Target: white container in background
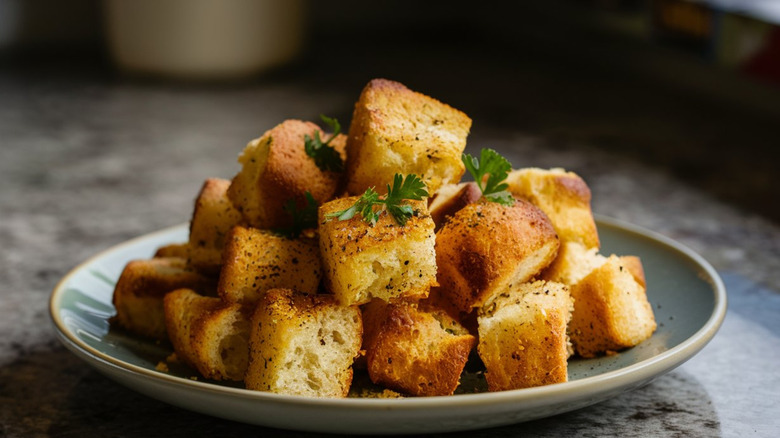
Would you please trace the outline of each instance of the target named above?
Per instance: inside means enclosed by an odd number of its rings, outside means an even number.
[[[108,46],[113,59],[120,68],[129,72],[189,79],[226,79],[251,75],[282,64],[292,59],[301,50],[304,27],[303,0],[104,0],[104,11]]]

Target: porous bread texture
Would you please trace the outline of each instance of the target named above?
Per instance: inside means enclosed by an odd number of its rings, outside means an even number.
[[[381,194],[386,193],[386,185],[392,182],[395,173],[420,175],[432,196],[444,184],[458,182],[465,170],[461,157],[471,125],[471,119],[463,113],[435,99],[409,89],[400,83],[383,79],[373,79],[366,85],[355,105],[347,143],[347,191],[353,195],[362,194],[368,187],[373,187]]]
[[[153,256],[153,258],[168,258],[173,257],[185,259],[189,257],[189,243],[174,243],[159,247]]]
[[[401,227],[387,211],[382,213],[374,226],[365,222],[359,213],[349,220],[329,219],[328,214],[346,209],[353,205],[358,197],[349,197],[334,200],[322,205],[319,210],[319,244],[323,264],[325,285],[344,305],[369,303],[374,297],[389,301],[397,299],[417,299],[426,297],[431,286],[436,286],[436,262],[434,224],[427,212],[426,201],[408,201],[416,213]]]
[[[196,320],[192,328],[191,337],[192,352],[196,368],[204,377],[215,380],[225,380],[242,381],[247,370],[249,357],[249,323],[251,315],[250,309],[237,303],[227,303],[223,302],[217,307],[212,309]]]
[[[541,279],[559,282],[568,285],[574,285],[595,269],[603,264],[608,258],[598,253],[598,248],[593,248],[589,249],[579,242],[570,242],[562,242],[557,256],[553,262],[544,270],[540,276]]]
[[[469,205],[454,214],[436,235],[436,259],[438,267],[438,280],[441,292],[446,294],[461,311],[468,312],[474,307],[481,307],[497,292],[529,280],[550,264],[557,254],[559,243],[557,236],[549,220],[542,211],[527,201],[517,200],[511,207],[483,200]]]
[[[228,196],[232,203],[241,213],[249,225],[258,228],[267,229],[285,226],[290,220],[290,214],[283,208],[292,199],[300,206],[304,206],[306,202],[305,192],[310,192],[316,202],[320,204],[331,199],[335,194],[341,178],[341,173],[319,169],[312,158],[307,155],[305,149],[305,136],[313,137],[316,131],[324,141],[331,138],[313,123],[296,120],[286,120],[249,143],[238,158],[243,168],[233,179],[228,191]],[[329,143],[345,160],[346,136],[340,134]]]
[[[452,215],[467,205],[478,201],[482,196],[482,192],[475,183],[470,182],[455,184],[449,184],[442,186],[429,203],[429,211],[437,230],[441,228]]]
[[[539,208],[548,216],[560,238],[562,242],[577,242],[583,244],[588,249],[600,247],[599,239],[590,204],[591,198],[591,192],[584,180],[576,174],[560,168],[547,169],[531,168],[525,168],[511,171],[506,180],[510,192],[517,197],[528,200]]]
[[[309,295],[286,289],[272,289],[265,294],[252,316],[250,333],[250,358],[245,380],[248,389],[285,394],[318,397],[344,397],[348,394],[353,375],[352,364],[360,349],[363,329],[360,309],[356,306],[346,306],[339,304],[333,295]]]
[[[651,337],[656,328],[656,324],[652,308],[647,298],[645,288],[636,278],[638,272],[636,266],[628,268],[631,264],[637,263],[638,259],[629,257],[626,260],[612,254],[606,261],[571,288],[571,294],[574,299],[574,310],[569,330],[574,347],[579,356],[592,357],[605,352],[616,351],[636,345]],[[625,266],[623,260],[628,262]]]
[[[212,274],[218,274],[222,261],[222,253],[227,235],[232,227],[241,223],[243,219],[240,213],[233,206],[227,196],[227,191],[231,181],[215,178],[209,178],[204,183],[196,199],[190,224],[189,245],[189,263],[197,269]]]
[[[531,283],[515,284],[478,310],[478,326],[479,334],[478,353],[486,368],[485,376],[490,391],[500,391],[545,385],[567,381],[568,360],[570,349],[567,333],[567,326],[573,307],[567,286],[554,282],[536,281]]]
[[[236,226],[230,232],[226,241],[223,257],[223,267],[219,277],[218,294],[224,301],[232,303],[241,303],[247,305],[257,303],[267,290],[275,288],[290,288],[309,293],[316,293],[322,276],[322,270],[317,240],[305,237],[293,239],[279,236],[266,230]]]
[[[424,311],[415,304],[406,302],[388,304],[381,300],[374,300],[363,308],[365,331],[363,340],[368,372],[372,382],[400,392],[416,396],[437,396],[453,394],[458,385],[461,374],[476,340],[466,329],[442,311]]]
[[[197,272],[188,266],[185,259],[174,257],[159,257],[151,259],[130,261],[125,267],[116,284],[112,299],[116,314],[111,321],[131,332],[143,336],[162,340],[167,339],[163,302],[164,295],[178,288],[191,288],[203,294],[213,294],[216,286],[214,280]]]
[[[190,289],[183,288],[172,291],[164,296],[164,303],[165,323],[169,339],[179,360],[183,363],[195,369],[197,362],[191,341],[192,337],[192,330],[196,321],[208,312],[220,306],[221,302],[220,298],[202,296]]]

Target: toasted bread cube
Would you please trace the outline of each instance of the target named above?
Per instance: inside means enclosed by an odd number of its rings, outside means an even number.
[[[248,308],[237,303],[228,303],[222,302],[219,306],[207,312],[195,321],[191,334],[191,346],[196,369],[206,378],[217,380],[225,380],[242,381],[247,370],[249,357],[249,335],[251,312]]]
[[[167,338],[163,305],[163,298],[168,292],[181,288],[191,288],[203,294],[213,294],[215,287],[215,281],[195,271],[188,266],[185,259],[173,257],[169,258],[155,258],[148,260],[137,260],[129,262],[125,267],[115,287],[112,301],[116,311],[113,321],[130,332],[147,337],[163,340]]]
[[[538,208],[523,200],[517,200],[512,207],[486,201],[470,204],[457,212],[436,235],[436,256],[440,288],[461,311],[468,312],[474,307],[481,307],[497,292],[529,280],[550,264],[557,254],[559,243],[557,236],[549,220]]]
[[[172,291],[164,296],[164,303],[165,323],[170,341],[179,360],[183,363],[195,369],[197,361],[192,346],[192,330],[197,320],[210,311],[220,306],[222,302],[218,297],[203,296],[190,289],[184,288]]]
[[[392,216],[384,212],[374,226],[365,222],[359,213],[349,220],[328,219],[327,214],[346,209],[353,205],[358,197],[336,199],[323,205],[319,208],[319,225],[320,247],[325,275],[325,286],[345,305],[366,303],[377,297],[389,301],[400,298],[417,299],[426,297],[431,286],[436,286],[436,269],[434,224],[427,212],[426,201],[409,201],[416,212],[403,226],[399,225]]]
[[[158,248],[152,258],[168,258],[173,257],[185,259],[189,257],[189,243],[175,243],[162,246]]]
[[[365,331],[363,347],[366,351],[367,367],[370,378],[375,383],[397,391],[416,396],[436,396],[453,394],[459,383],[461,374],[476,340],[466,329],[442,311],[430,312],[421,310],[416,304],[404,302],[388,304],[381,300],[374,300],[363,308]]]
[[[233,206],[227,196],[227,191],[231,181],[214,178],[210,178],[205,181],[196,200],[190,226],[189,244],[190,248],[189,259],[190,264],[203,272],[218,273],[222,263],[221,259],[226,237],[232,227],[241,223],[242,219],[241,215]]]
[[[265,230],[236,226],[229,233],[223,255],[223,267],[219,277],[218,294],[224,301],[232,303],[255,304],[267,290],[275,288],[290,288],[309,293],[316,293],[322,276],[322,269],[317,241],[304,237],[293,239],[282,237]]]
[[[409,89],[399,83],[383,79],[374,79],[367,84],[355,106],[347,143],[347,191],[353,195],[362,194],[368,187],[374,187],[381,195],[386,189],[386,184],[392,182],[395,173],[420,175],[426,184],[430,194],[434,194],[443,184],[458,182],[465,170],[461,157],[471,125],[471,119],[461,112],[432,98]]]
[[[581,243],[588,249],[599,247],[599,238],[591,208],[591,192],[584,180],[576,174],[560,168],[555,168],[548,170],[536,168],[525,168],[510,172],[506,181],[509,186],[509,191],[518,197],[527,199],[542,210],[550,219],[562,242],[567,242],[571,241]]]
[[[472,182],[455,184],[449,184],[442,186],[434,197],[429,201],[429,212],[436,226],[436,230],[439,230],[450,217],[467,205],[476,202],[482,197],[482,193],[476,184]]]
[[[228,197],[250,226],[266,229],[284,226],[291,219],[284,207],[291,199],[303,206],[306,200],[305,192],[309,191],[318,204],[328,201],[335,195],[342,173],[319,170],[313,158],[308,156],[305,150],[305,136],[313,137],[317,132],[324,141],[330,137],[313,123],[296,120],[286,120],[249,143],[239,157],[242,169],[233,179],[228,191]],[[340,134],[329,144],[345,159],[346,136]]]
[[[572,302],[567,286],[554,282],[537,281],[513,286],[480,309],[478,313],[479,340],[478,353],[486,368],[485,376],[490,391],[500,391],[538,386],[567,381],[567,360],[570,354],[567,326],[572,310]]]
[[[607,261],[584,278],[571,288],[571,293],[575,303],[569,330],[576,352],[582,357],[592,357],[605,352],[616,351],[636,345],[651,337],[656,328],[656,324],[652,307],[647,299],[645,287],[636,280],[633,273],[624,265],[620,257],[612,255]]]
[[[632,256],[620,256],[619,258],[622,266],[632,275],[634,279],[641,287],[646,288],[647,286],[646,279],[643,266],[640,258],[636,256]]]
[[[544,270],[540,276],[541,279],[559,282],[570,286],[577,283],[595,269],[605,263],[607,258],[598,253],[598,248],[588,248],[578,242],[562,242],[556,259]]]
[[[356,306],[341,306],[332,295],[313,295],[296,292],[288,289],[272,289],[265,294],[256,308],[251,320],[250,351],[250,362],[245,378],[246,388],[284,394],[318,397],[347,397],[353,376],[352,364],[360,349],[363,330],[360,309]]]

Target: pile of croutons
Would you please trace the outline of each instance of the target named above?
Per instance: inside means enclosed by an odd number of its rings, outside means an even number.
[[[337,120],[322,117],[332,132],[327,133],[314,123],[288,119],[249,143],[238,158],[242,168],[232,180],[207,179],[196,200],[188,242],[161,247],[152,259],[128,262],[115,287],[113,324],[138,335],[172,342],[176,358],[208,379],[243,381],[247,389],[317,397],[346,397],[355,371],[367,374],[373,383],[405,395],[428,396],[454,394],[468,359],[481,362],[490,392],[566,382],[569,356],[590,357],[612,353],[649,339],[656,326],[639,257],[599,255],[599,239],[590,206],[590,190],[580,176],[562,169],[513,168],[497,152],[484,148],[478,158],[463,154],[472,121],[462,112],[395,82],[376,78],[365,87],[356,103],[348,135],[341,134]],[[475,181],[459,182],[467,169]]]

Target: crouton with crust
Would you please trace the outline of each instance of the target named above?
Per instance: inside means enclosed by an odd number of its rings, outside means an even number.
[[[347,191],[353,195],[362,194],[367,188],[374,187],[377,192],[384,194],[395,173],[420,175],[432,196],[443,184],[457,183],[465,170],[461,157],[471,125],[471,119],[463,113],[433,98],[411,90],[398,82],[382,79],[374,79],[366,85],[355,105],[347,143]]]
[[[238,158],[243,168],[233,179],[228,191],[228,197],[250,226],[263,229],[269,229],[283,226],[291,219],[289,214],[284,207],[291,199],[300,206],[305,205],[307,190],[319,205],[333,198],[341,178],[341,173],[322,170],[316,165],[314,159],[307,155],[305,148],[305,136],[313,137],[316,132],[324,139],[328,139],[330,135],[325,133],[314,123],[297,120],[286,120],[249,143]],[[338,153],[345,160],[346,136],[340,134],[330,144]]]
[[[222,263],[221,259],[226,237],[232,227],[242,222],[242,216],[233,206],[227,196],[227,191],[231,181],[215,178],[210,178],[205,181],[195,201],[195,205],[190,224],[189,247],[189,263],[197,269],[210,274],[218,273]]]

